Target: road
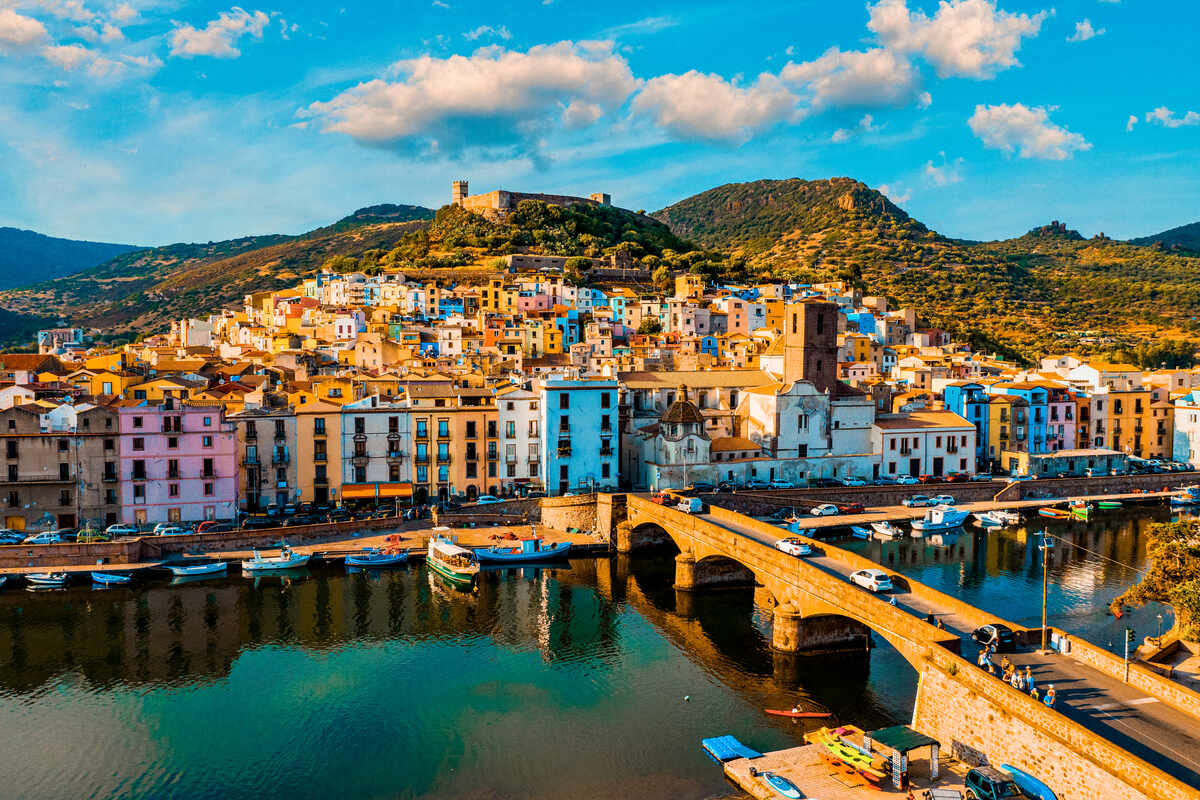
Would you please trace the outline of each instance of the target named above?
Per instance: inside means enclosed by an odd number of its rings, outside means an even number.
[[[1040,655],[1027,649],[1009,656],[1015,664],[1031,666],[1036,685],[1043,690],[1053,683],[1057,696],[1056,709],[1083,726],[1191,786],[1200,786],[1200,721],[1169,706],[1109,676],[1063,655]],[[963,655],[972,662],[979,649],[970,638],[972,624],[953,613],[900,590],[893,593],[897,606],[922,619],[931,614],[947,629],[964,638]],[[710,523],[771,547],[780,539],[737,524],[719,521],[707,514],[696,515]],[[804,560],[828,573],[848,580],[852,568],[821,555],[817,544],[817,552]]]

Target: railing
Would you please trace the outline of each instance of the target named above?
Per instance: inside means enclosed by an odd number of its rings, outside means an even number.
[[[246,455],[241,462],[244,465],[258,465],[260,462],[258,455]]]
[[[601,446],[599,453],[602,456],[609,456],[613,455],[613,448],[610,446]]]

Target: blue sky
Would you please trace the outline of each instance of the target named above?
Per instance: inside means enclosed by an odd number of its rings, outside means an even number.
[[[441,0],[369,4],[158,2],[154,0],[0,0],[0,223],[67,237],[151,244],[312,229],[365,205],[383,202],[445,203],[451,178],[469,177],[472,191],[506,188],[579,194],[607,190],[619,206],[653,210],[721,183],[762,178],[852,176],[884,191],[914,216],[947,236],[1005,238],[1057,217],[1088,234],[1136,237],[1200,219],[1200,97],[1194,35],[1199,14],[1192,0],[1058,0],[1052,5],[1022,0],[800,0],[778,3],[517,0],[507,3]]]

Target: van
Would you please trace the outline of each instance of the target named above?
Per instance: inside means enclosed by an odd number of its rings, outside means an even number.
[[[704,503],[700,498],[694,497],[688,497],[680,499],[682,500],[676,505],[676,509],[690,514],[702,513],[704,510]]]

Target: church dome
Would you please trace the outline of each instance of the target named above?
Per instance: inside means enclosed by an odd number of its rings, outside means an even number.
[[[661,423],[688,424],[703,424],[703,417],[698,407],[687,399],[686,387],[681,385],[678,390],[677,398],[667,410],[661,418]]]

